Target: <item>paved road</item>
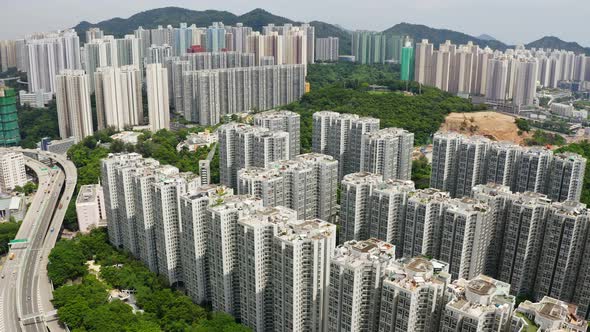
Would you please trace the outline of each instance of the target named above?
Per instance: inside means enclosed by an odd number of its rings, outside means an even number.
[[[53,288],[48,278],[46,269],[49,253],[56,243],[66,210],[75,189],[77,178],[77,171],[74,165],[63,156],[32,150],[17,150],[25,153],[28,157],[26,162],[30,169],[38,175],[40,185],[16,238],[29,238],[28,244],[11,248],[11,252],[15,252],[15,259],[7,261],[1,272],[7,282],[0,282],[0,331],[65,331],[57,322],[54,308],[51,302]],[[49,157],[56,163],[58,167],[49,167],[35,160],[39,156]]]
[[[0,318],[0,331],[19,331],[18,321],[17,292],[18,277],[20,277],[19,271],[25,260],[25,254],[28,249],[28,245],[24,245],[14,246],[11,251],[15,254],[14,260],[7,260],[5,265],[0,273],[4,276],[4,280],[9,281],[0,283],[0,312],[2,315]],[[19,239],[27,239],[31,237],[38,220],[36,217],[38,213],[44,210],[47,195],[46,192],[53,182],[51,181],[53,172],[43,164],[27,158],[26,165],[37,175],[39,182],[39,188],[33,199],[26,215],[16,237]]]

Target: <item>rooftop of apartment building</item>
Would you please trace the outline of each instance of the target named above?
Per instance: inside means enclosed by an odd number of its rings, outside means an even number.
[[[518,318],[521,314],[528,318],[526,322],[528,324],[533,324],[537,327],[546,330],[553,328],[562,328],[564,324],[569,327],[575,327],[575,330],[584,330],[587,326],[587,322],[576,314],[577,307],[574,305],[546,296],[538,303],[533,303],[529,301],[525,301],[520,304],[515,313]]]
[[[578,154],[569,152],[566,152],[562,153],[558,153],[553,155],[554,159],[559,159],[572,161],[573,162],[578,161],[582,162],[586,162],[586,158],[585,158]]]
[[[315,112],[312,117],[332,117],[352,120],[361,118],[359,116],[359,115],[348,113],[340,113],[332,111],[326,110],[325,111]]]
[[[336,248],[332,262],[355,267],[363,265],[367,263],[385,263],[389,262],[393,263],[395,258],[395,246],[387,242],[373,238],[362,241],[351,240]]]
[[[289,224],[279,230],[277,237],[283,241],[288,242],[294,242],[307,239],[318,240],[332,236],[336,231],[336,226],[332,224],[319,219],[309,219],[296,224]]]
[[[550,156],[553,154],[552,151],[546,148],[542,147],[527,147],[522,149],[524,155],[541,156]]]
[[[507,141],[491,141],[490,143],[490,147],[492,147],[498,150],[507,150],[520,149],[524,149],[524,148],[518,145],[513,142]]]
[[[246,225],[253,227],[266,225],[271,224],[284,224],[291,223],[295,224],[301,222],[297,220],[297,212],[285,207],[278,206],[276,207],[266,207],[257,209],[251,214],[244,216],[237,221],[241,224]]]
[[[565,201],[563,202],[552,202],[551,206],[555,214],[574,217],[583,215],[588,216],[590,213],[586,207],[586,204],[574,201]]]
[[[504,194],[512,194],[512,193],[509,187],[497,183],[489,182],[491,183],[477,185],[473,187],[473,192],[476,193],[483,193],[492,196],[496,196]]]
[[[448,263],[432,259],[428,259],[424,257],[414,257],[412,258],[403,258],[397,261],[396,264],[388,268],[386,281],[409,291],[415,291],[428,284],[443,286],[451,281],[451,276],[448,272]]]
[[[408,194],[408,198],[413,200],[417,200],[421,203],[425,204],[432,201],[440,202],[442,201],[446,201],[450,199],[450,193],[442,191],[438,189],[430,188],[425,188],[427,189],[422,189],[414,191]]]
[[[521,193],[513,193],[516,198],[513,202],[513,204],[518,204],[531,207],[540,204],[549,206],[551,204],[551,200],[544,194],[533,192],[525,192]]]
[[[256,209],[262,208],[262,200],[254,197],[250,195],[227,195],[229,196],[220,197],[217,202],[209,207],[210,210],[216,212],[221,212],[231,210],[247,210],[252,212]]]
[[[183,197],[188,198],[186,199],[192,200],[199,199],[205,197],[216,197],[221,198],[227,195],[229,196],[233,195],[233,189],[221,185],[213,184],[206,185],[202,185],[192,190],[189,190]]]
[[[445,132],[439,132],[441,131],[434,133],[434,138],[438,138],[455,139],[463,139],[469,137],[456,132],[451,131]]]
[[[476,199],[469,197],[458,198],[452,199],[448,201],[448,211],[456,211],[462,213],[469,213],[469,214],[481,212],[485,212],[490,210],[490,206],[485,203]]]
[[[383,176],[378,174],[367,172],[359,172],[355,173],[348,174],[344,176],[342,182],[348,184],[357,184],[355,185],[364,184],[371,184],[375,185],[383,181]]]
[[[263,112],[262,112],[255,114],[254,115],[254,119],[264,119],[271,118],[269,119],[276,118],[293,117],[300,118],[300,115],[294,112],[286,110],[271,110]]]
[[[238,170],[238,178],[246,178],[254,180],[265,180],[278,179],[282,177],[278,169],[274,168],[267,169],[260,167],[250,167],[246,168]]]
[[[302,154],[295,157],[294,160],[304,162],[328,162],[337,163],[337,162],[332,156],[324,155],[326,154],[314,153],[305,153],[307,154]]]
[[[415,186],[414,182],[410,180],[405,180],[389,179],[379,183],[374,190],[384,193],[395,193],[401,191],[399,190],[406,191],[410,191],[415,190]]]
[[[409,135],[414,136],[414,134],[404,129],[400,128],[390,127],[391,128],[386,128],[376,131],[364,134],[368,137],[372,139],[381,139],[388,138],[397,137],[405,135]]]
[[[472,317],[477,318],[487,312],[493,312],[504,306],[509,307],[513,307],[515,303],[515,297],[509,294],[510,285],[484,275],[480,275],[472,280],[458,279],[448,286],[448,290],[453,294],[453,300],[448,303],[447,306]]]

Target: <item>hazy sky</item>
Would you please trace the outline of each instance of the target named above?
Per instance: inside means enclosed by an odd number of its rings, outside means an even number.
[[[258,7],[265,9],[277,15],[300,21],[319,20],[353,29],[383,30],[399,22],[422,24],[438,28],[446,28],[463,32],[476,36],[483,33],[489,34],[502,41],[509,43],[524,43],[533,41],[545,35],[554,35],[566,41],[575,41],[590,47],[590,24],[588,18],[590,11],[590,1],[586,0],[405,0],[302,0],[295,1],[246,0],[203,0],[199,1],[179,0],[172,1],[154,0],[131,1],[127,0],[100,0],[96,1],[80,0],[34,0],[22,1],[0,0],[2,3],[0,15],[0,39],[15,38],[27,33],[71,27],[84,20],[94,23],[115,17],[127,17],[144,10],[167,6],[177,6],[197,10],[211,9],[226,10],[239,15]]]

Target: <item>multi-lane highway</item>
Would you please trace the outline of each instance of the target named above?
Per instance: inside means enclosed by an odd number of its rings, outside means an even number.
[[[36,174],[39,180],[39,187],[29,208],[17,235],[17,239],[27,239],[26,243],[13,245],[10,252],[15,254],[13,260],[8,260],[0,272],[2,279],[0,283],[0,331],[65,331],[57,322],[54,309],[51,303],[52,286],[47,276],[46,267],[49,253],[56,243],[66,210],[74,191],[77,178],[77,172],[75,166],[63,156],[32,150],[19,150],[27,155],[26,164],[29,169]],[[40,157],[50,158],[53,166],[49,166],[36,160]]]

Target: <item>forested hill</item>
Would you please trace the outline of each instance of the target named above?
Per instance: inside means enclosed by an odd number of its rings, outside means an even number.
[[[215,22],[222,22],[228,25],[234,25],[240,22],[257,30],[268,24],[301,23],[295,20],[275,15],[263,9],[258,8],[242,15],[237,15],[227,11],[209,10],[199,11],[176,7],[165,7],[144,11],[127,18],[115,18],[95,23],[84,21],[74,27],[84,42],[84,32],[91,27],[100,27],[105,33],[120,37],[133,31],[139,26],[146,28],[154,28],[160,25],[168,25],[177,26],[182,22],[199,26],[208,26]],[[448,39],[457,44],[463,44],[472,41],[482,47],[488,46],[494,49],[504,50],[510,46],[497,40],[488,40],[452,30],[432,28],[424,25],[405,23],[399,23],[385,30],[387,34],[409,35],[416,41],[427,38],[437,46]],[[350,54],[351,48],[351,32],[339,26],[321,21],[313,21],[309,23],[316,28],[316,37],[325,37],[334,36],[340,38],[340,54]],[[590,48],[586,48],[574,42],[566,42],[556,37],[545,37],[530,43],[526,47],[549,48],[557,48],[576,52],[590,54]]]
[[[466,44],[470,41],[481,47],[489,46],[490,48],[504,50],[509,46],[497,40],[485,40],[463,33],[445,29],[438,29],[429,27],[424,25],[405,23],[399,23],[384,31],[388,33],[399,35],[409,35],[417,42],[423,39],[428,39],[437,49],[439,44],[443,43],[447,40],[449,40],[456,44]]]
[[[165,7],[141,12],[126,19],[120,18],[115,18],[107,20],[94,24],[84,21],[73,28],[80,34],[92,27],[99,27],[107,34],[111,34],[119,37],[134,31],[139,25],[146,29],[155,28],[159,25],[165,26],[169,25],[178,26],[179,23],[184,22],[201,26],[208,26],[215,22],[222,22],[228,25],[233,25],[240,22],[247,26],[251,26],[256,30],[260,30],[262,26],[272,23],[276,24],[293,23],[293,21],[282,17],[276,16],[262,9],[255,9],[241,16],[225,11],[210,10],[198,11],[176,7]]]
[[[84,42],[85,37],[84,32],[91,27],[98,27],[106,33],[119,37],[130,33],[141,25],[144,29],[155,28],[159,25],[165,26],[169,25],[176,26],[182,22],[199,26],[208,26],[215,22],[222,22],[228,25],[234,25],[237,23],[242,23],[246,26],[250,26],[257,31],[261,31],[263,26],[270,24],[300,23],[284,17],[278,16],[259,8],[253,10],[242,15],[238,15],[225,11],[210,10],[198,11],[176,7],[165,7],[141,12],[126,19],[120,18],[115,18],[96,23],[91,23],[84,20],[74,27]],[[350,41],[351,37],[349,32],[337,26],[327,23],[319,21],[314,21],[310,22],[316,29],[316,37],[327,37],[332,36],[339,37],[341,41],[341,53],[350,53]]]
[[[590,47],[584,47],[579,44],[575,42],[567,42],[553,36],[547,36],[526,45],[527,48],[539,48],[562,49],[572,51],[576,53],[583,53],[590,56]]]

